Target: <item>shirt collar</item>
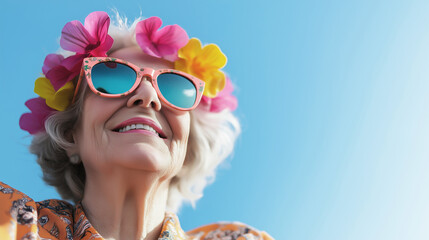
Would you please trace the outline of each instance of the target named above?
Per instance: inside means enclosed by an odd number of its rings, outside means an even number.
[[[100,240],[104,239],[101,236],[90,223],[85,214],[81,203],[78,203],[75,208],[74,214],[73,239],[80,239],[84,240],[89,239],[95,239]],[[164,219],[162,228],[161,233],[158,238],[160,240],[182,240],[189,239],[185,233],[182,229],[177,215],[173,213],[167,212]]]

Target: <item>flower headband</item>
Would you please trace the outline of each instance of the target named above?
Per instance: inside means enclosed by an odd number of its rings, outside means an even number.
[[[59,54],[47,54],[42,68],[43,76],[36,79],[34,91],[40,97],[30,99],[24,104],[30,109],[31,113],[25,113],[21,116],[19,124],[22,129],[34,134],[45,131],[44,123],[48,117],[57,111],[65,111],[71,103],[75,87],[73,81],[79,74],[83,59],[87,57],[105,57],[115,41],[108,33],[110,18],[106,12],[92,12],[85,19],[84,24],[76,20],[67,23],[62,30],[60,45],[63,49],[76,53],[66,58]],[[152,56],[174,62],[174,68],[202,79],[206,84],[199,108],[212,112],[219,112],[227,108],[233,111],[237,106],[237,98],[232,95],[233,87],[229,79],[220,69],[226,65],[227,59],[216,44],[202,45],[199,39],[194,38],[190,39],[184,29],[177,25],[169,25],[160,29],[162,22],[159,17],[151,17],[136,23],[136,41],[144,53]]]

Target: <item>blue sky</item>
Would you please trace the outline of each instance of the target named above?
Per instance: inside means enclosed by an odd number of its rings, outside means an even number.
[[[234,155],[219,171],[215,183],[208,187],[194,210],[189,205],[180,212],[181,225],[186,229],[221,220],[241,221],[266,231],[278,239],[429,239],[429,207],[428,172],[429,166],[429,80],[429,2],[416,0],[404,1],[371,0],[351,1],[328,0],[324,1],[197,1],[82,1],[64,2],[47,0],[42,2],[14,3],[3,3],[0,25],[2,32],[0,39],[1,70],[0,93],[3,133],[0,142],[3,162],[0,180],[22,191],[37,200],[59,197],[54,190],[41,181],[41,172],[27,149],[31,139],[18,125],[19,116],[27,110],[24,105],[25,100],[36,96],[33,92],[34,80],[41,74],[41,67],[45,56],[58,50],[60,32],[65,23],[72,20],[82,20],[92,11],[106,11],[111,14],[113,8],[132,19],[142,15],[146,17],[160,16],[166,24],[179,24],[193,37],[198,37],[205,43],[217,43],[228,57],[226,70],[237,87],[239,106],[236,112],[242,123],[243,132],[237,143]]]

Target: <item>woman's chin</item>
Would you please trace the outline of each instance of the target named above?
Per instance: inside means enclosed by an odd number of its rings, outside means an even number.
[[[145,146],[134,147],[130,147],[124,151],[118,151],[119,155],[113,154],[108,158],[112,158],[109,162],[114,165],[116,170],[120,170],[117,168],[122,168],[125,170],[138,170],[150,172],[160,172],[164,171],[169,168],[172,163],[170,154],[167,154],[152,146],[145,145]]]

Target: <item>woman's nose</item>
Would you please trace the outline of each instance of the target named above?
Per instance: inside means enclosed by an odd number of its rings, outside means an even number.
[[[128,99],[127,104],[128,107],[137,106],[144,107],[146,108],[151,107],[155,109],[153,110],[160,111],[161,107],[161,103],[159,99],[156,91],[149,79],[146,77],[144,77],[141,82],[140,84],[134,92],[132,96]]]

